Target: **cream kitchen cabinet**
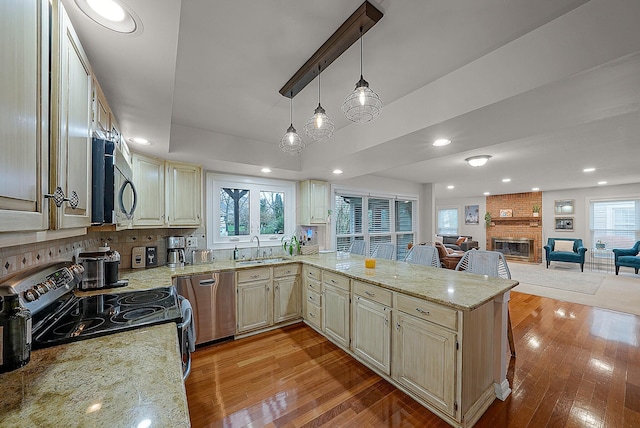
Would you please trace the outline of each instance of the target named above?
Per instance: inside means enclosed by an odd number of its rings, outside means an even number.
[[[319,331],[322,331],[322,298],[323,286],[321,280],[321,270],[315,267],[304,265],[302,277],[303,285],[303,317],[306,323],[310,325]]]
[[[101,138],[110,139],[111,125],[111,112],[109,106],[97,79],[93,78],[92,103],[93,108],[92,115],[92,124],[93,132]]]
[[[304,225],[321,224],[325,224],[327,216],[328,183],[323,181],[313,180],[305,180],[300,183],[299,220],[299,224]]]
[[[353,328],[352,349],[355,355],[368,365],[387,375],[390,375],[391,361],[391,309],[392,295],[390,291],[354,280],[353,317]]]
[[[271,284],[271,278],[237,284],[237,332],[242,333],[272,326],[273,312]]]
[[[273,267],[273,291],[274,289],[273,303],[274,323],[276,324],[300,318],[301,310],[301,298],[300,275],[299,276],[300,264],[291,264]]]
[[[181,227],[198,227],[201,225],[202,209],[202,168],[197,165],[171,162],[166,162],[167,197],[166,202],[166,213],[168,226]]]
[[[137,206],[134,213],[133,226],[141,228],[148,227],[161,227],[165,225],[165,181],[164,176],[165,168],[165,164],[164,160],[147,157],[133,152],[133,180],[137,190],[138,198]]]
[[[350,280],[344,276],[333,273],[334,272],[322,271],[323,301],[323,316],[322,329],[326,337],[344,349],[348,349],[350,344]]]
[[[77,198],[77,206],[73,208],[71,202],[63,204],[60,208],[52,209],[52,229],[62,229],[84,227],[90,226],[91,183],[91,120],[92,72],[87,57],[61,2],[52,1],[52,21],[53,25],[52,38],[51,103],[51,151],[56,161],[51,164],[49,189],[53,190],[59,185],[67,198]]]
[[[49,201],[44,198],[49,189],[49,38],[49,2],[45,0],[5,0],[0,3],[0,36],[3,41],[0,57],[3,69],[0,81],[0,98],[5,108],[0,116],[0,167],[2,174],[0,181],[0,232],[33,231],[49,229]]]
[[[456,380],[456,333],[432,323],[396,310],[393,341],[394,345],[393,353],[394,365],[393,377],[402,385],[418,396],[454,418],[457,409],[455,404]]]

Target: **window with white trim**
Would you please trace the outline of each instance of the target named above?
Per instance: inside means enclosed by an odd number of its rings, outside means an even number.
[[[248,243],[252,236],[258,235],[262,245],[279,245],[283,236],[291,235],[295,230],[296,207],[295,196],[295,182],[248,177],[232,176],[208,173],[206,190],[208,203],[207,230],[207,242],[210,247],[219,248],[226,248],[231,243],[235,244],[244,242]]]
[[[457,207],[448,207],[444,208],[437,208],[437,231],[438,235],[457,235],[459,226],[459,213]]]
[[[606,248],[631,248],[640,238],[640,198],[638,199],[598,200],[590,200],[590,221],[591,245],[594,247],[596,242],[600,241],[606,245]]]
[[[361,195],[336,192],[334,200],[335,246],[337,251],[348,251],[352,242],[356,240],[365,240],[368,254],[372,254],[378,244],[383,243],[392,243],[396,245],[396,260],[403,260],[406,254],[408,244],[415,241],[416,228],[414,223],[415,215],[416,200],[398,199],[394,197],[388,197]]]

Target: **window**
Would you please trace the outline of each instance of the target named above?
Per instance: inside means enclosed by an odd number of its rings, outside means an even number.
[[[640,199],[629,199],[625,200],[603,200],[590,202],[590,221],[591,243],[594,247],[597,240],[605,243],[607,248],[628,248],[633,246],[637,240],[640,240]]]
[[[293,234],[295,229],[295,182],[272,180],[249,177],[229,176],[211,173],[207,175],[207,188],[206,192],[208,204],[207,229],[207,244],[212,248],[228,248],[230,243],[249,242],[251,236],[258,235],[261,239],[261,244],[268,246],[270,241],[275,245],[280,245],[281,238],[287,234]]]
[[[438,235],[458,235],[458,208],[438,208],[437,213],[437,227]]]
[[[415,241],[415,227],[414,222],[415,200],[397,200],[393,197],[374,197],[336,193],[334,201],[336,247],[336,251],[347,251],[354,240],[364,240],[368,247],[368,254],[372,254],[379,243],[395,243],[397,260],[403,260],[406,254],[408,244]],[[366,216],[363,208],[366,207]]]

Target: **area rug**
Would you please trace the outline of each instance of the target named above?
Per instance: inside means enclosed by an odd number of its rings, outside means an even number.
[[[542,265],[530,265],[519,263],[510,263],[509,267],[512,279],[519,281],[522,284],[527,284],[586,294],[595,295],[605,278],[604,274],[585,272],[580,272],[579,266],[574,264],[567,265],[563,264],[553,264],[547,269]]]

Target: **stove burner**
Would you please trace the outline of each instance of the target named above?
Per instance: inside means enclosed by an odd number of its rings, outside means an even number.
[[[149,290],[147,291],[133,292],[126,295],[118,299],[118,304],[125,305],[134,305],[149,304],[158,302],[168,297],[171,294],[167,291],[163,290]]]
[[[112,316],[110,320],[114,323],[124,323],[138,320],[164,310],[165,308],[161,306],[147,306],[143,307],[137,308],[123,311]]]
[[[52,333],[57,336],[66,337],[75,337],[80,335],[84,332],[87,332],[99,327],[100,326],[105,323],[105,320],[100,318],[85,318],[75,321],[71,321],[60,325],[53,329]]]

